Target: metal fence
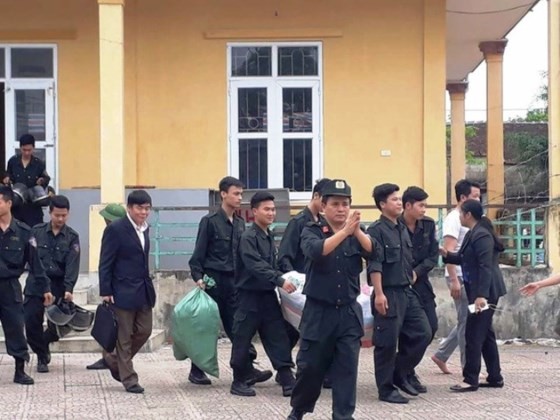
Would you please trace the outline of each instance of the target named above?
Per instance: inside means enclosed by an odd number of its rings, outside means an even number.
[[[163,270],[171,268],[170,260],[180,258],[184,261],[181,266],[186,267],[186,262],[193,252],[198,228],[198,220],[210,211],[215,211],[217,208],[199,207],[154,207],[150,219],[152,248],[151,252],[155,270]],[[546,250],[544,246],[545,234],[546,209],[538,207],[531,208],[523,207],[509,207],[504,210],[494,222],[498,234],[504,242],[506,249],[500,262],[514,266],[533,266],[547,264]],[[437,209],[437,217],[436,222],[439,242],[442,242],[442,230],[443,220],[448,210],[446,206],[428,206],[432,209]],[[278,222],[272,225],[276,240],[280,240],[287,223]],[[353,206],[353,209],[372,210],[374,206]],[[364,222],[365,227],[372,222]]]

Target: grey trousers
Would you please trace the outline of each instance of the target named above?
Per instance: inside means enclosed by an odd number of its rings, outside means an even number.
[[[463,279],[459,275],[459,280],[461,283],[461,295],[459,299],[454,299],[457,316],[457,323],[456,325],[449,334],[440,344],[434,356],[445,363],[447,361],[455,350],[457,346],[459,346],[461,357],[461,365],[464,366],[466,361],[465,350],[465,332],[468,313],[468,301],[465,289],[463,283]],[[449,288],[451,281],[449,277],[445,277]]]

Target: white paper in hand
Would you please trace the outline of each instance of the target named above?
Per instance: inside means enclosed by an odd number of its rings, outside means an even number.
[[[296,287],[298,292],[302,292],[305,282],[305,274],[297,272],[298,271],[291,271],[282,275],[282,279],[288,280]]]

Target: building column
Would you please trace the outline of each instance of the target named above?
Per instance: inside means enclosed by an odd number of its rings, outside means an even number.
[[[122,202],[124,195],[124,59],[124,0],[98,0],[99,8],[100,97],[100,122],[101,172],[101,203]]]
[[[466,177],[466,157],[465,153],[466,147],[465,100],[468,83],[467,81],[456,82],[448,83],[446,87],[450,95],[451,113],[451,146],[450,173],[451,189],[453,192],[453,187],[457,181]]]
[[[102,203],[123,203],[125,190],[124,179],[124,12],[125,0],[98,0],[99,16],[99,58],[100,92],[100,192]],[[89,236],[89,272],[97,272],[100,246],[102,233],[105,225],[103,220],[98,213],[104,205],[95,205],[90,207],[89,222],[90,231]]]
[[[549,56],[548,83],[548,121],[549,137],[548,142],[549,164],[549,185],[550,205],[548,213],[546,240],[546,246],[549,266],[555,271],[560,270],[560,0],[549,0],[548,33]]]
[[[480,50],[484,55],[487,66],[487,194],[488,204],[495,205],[504,204],[505,192],[504,151],[503,120],[503,55],[507,42],[506,38],[501,40],[481,42],[479,45]],[[489,208],[488,213],[489,217],[494,218],[498,209],[496,208]]]
[[[446,54],[446,0],[424,0],[423,54],[423,188],[430,194],[430,204],[445,204],[447,200],[447,171],[445,123],[446,119],[445,114]],[[437,213],[433,210],[430,216],[437,217]]]

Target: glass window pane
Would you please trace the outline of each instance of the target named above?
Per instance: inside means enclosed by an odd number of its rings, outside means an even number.
[[[238,131],[241,133],[267,132],[267,88],[238,88]]]
[[[278,74],[281,76],[318,76],[318,47],[278,47]]]
[[[268,183],[267,158],[267,139],[239,139],[239,178],[248,189],[261,188],[267,188]]]
[[[232,55],[231,59],[232,69],[231,69],[233,77],[257,76],[271,76],[271,47],[232,47]]]
[[[45,90],[15,90],[16,128],[16,139],[18,139],[24,134],[31,134],[35,137],[36,141],[45,141],[46,137],[45,111]]]
[[[303,192],[312,191],[312,139],[284,139],[283,144],[284,178],[284,188],[288,188],[292,191]]]
[[[312,132],[313,130],[312,88],[283,88],[283,132],[287,133],[300,132]]]
[[[5,49],[1,48],[0,49],[0,78],[5,78]]]
[[[53,77],[53,52],[52,48],[12,48],[11,50],[12,70],[12,77],[23,78],[49,78]]]

